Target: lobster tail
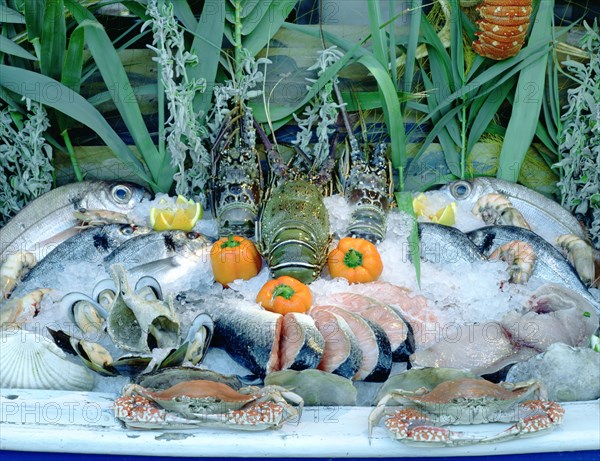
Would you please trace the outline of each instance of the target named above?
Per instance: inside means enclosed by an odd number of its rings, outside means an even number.
[[[264,206],[260,219],[259,228],[259,242],[261,249],[275,277],[286,275],[293,277],[305,283],[310,283],[317,278],[326,260],[328,244],[330,240],[329,219],[322,197],[317,187],[305,181],[295,180],[284,184],[273,190]]]
[[[531,0],[484,0],[477,10],[482,19],[477,21],[480,31],[476,32],[477,39],[473,44],[473,50],[480,55],[495,60],[503,60],[516,55],[522,48],[530,21],[531,9]]]

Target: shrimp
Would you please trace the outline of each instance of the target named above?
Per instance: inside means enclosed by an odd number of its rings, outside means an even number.
[[[532,246],[525,242],[516,240],[507,243],[499,247],[490,255],[488,259],[499,259],[504,261],[509,264],[508,272],[510,276],[510,283],[525,284],[529,280],[534,268],[536,257]]]
[[[472,210],[473,214],[481,218],[487,225],[511,225],[524,228],[531,230],[530,226],[519,210],[513,207],[512,203],[503,194],[489,194],[480,198],[476,203]]]
[[[600,278],[600,252],[592,247],[588,242],[573,234],[566,234],[558,237],[556,241],[557,246],[561,249],[569,261],[575,268],[582,281],[589,286],[599,286]]]
[[[0,299],[8,297],[18,282],[37,262],[35,255],[33,253],[25,251],[20,251],[10,254],[0,268]]]

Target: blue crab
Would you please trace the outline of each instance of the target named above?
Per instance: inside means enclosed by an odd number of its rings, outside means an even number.
[[[181,382],[165,390],[156,391],[134,384],[125,388],[122,396],[116,399],[114,406],[115,416],[126,424],[129,429],[175,429],[205,427],[226,428],[255,431],[281,427],[287,421],[300,416],[303,403],[302,398],[280,386],[267,386],[260,388],[253,386],[245,387],[237,391],[222,383],[205,380],[194,380]]]
[[[561,424],[564,410],[559,404],[544,399],[545,391],[540,382],[534,380],[517,383],[507,383],[495,384],[483,379],[461,378],[440,383],[431,390],[422,388],[412,391],[397,389],[384,396],[369,416],[369,438],[374,427],[386,412],[386,404],[396,402],[400,406],[385,420],[385,426],[393,438],[402,442],[416,445],[439,446],[454,446],[500,442],[527,435],[537,435],[552,429]],[[479,424],[491,422],[516,422],[511,427],[495,435],[475,435],[451,430],[442,426],[457,424]]]

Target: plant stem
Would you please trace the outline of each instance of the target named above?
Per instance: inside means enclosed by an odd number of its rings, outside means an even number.
[[[466,157],[467,153],[466,150],[467,146],[466,139],[466,132],[467,126],[466,113],[467,105],[463,98],[462,103],[461,131],[461,166],[460,164],[461,176],[460,174],[461,179],[465,179],[466,161]]]
[[[157,90],[158,112],[158,151],[161,163],[165,158],[165,113],[164,106],[165,98],[164,85],[162,79],[162,66],[159,61],[157,68]],[[159,0],[158,3],[160,9],[162,7],[164,0]],[[158,177],[153,179],[158,180]]]
[[[160,158],[163,159],[165,158],[165,109],[164,103],[165,101],[165,96],[164,87],[162,79],[162,65],[158,63],[157,76],[157,90],[158,112],[158,150]]]
[[[78,182],[83,181],[83,176],[77,159],[68,133],[68,130],[64,130],[61,134],[65,143],[66,148],[69,155],[75,176]]]
[[[242,53],[242,34],[241,11],[241,0],[236,0],[234,4],[235,12],[235,33],[234,38],[235,60],[235,76],[236,82],[239,86],[242,76],[242,62],[243,58]]]

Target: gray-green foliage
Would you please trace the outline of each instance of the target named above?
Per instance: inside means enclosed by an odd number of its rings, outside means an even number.
[[[30,201],[51,189],[53,177],[52,149],[46,142],[43,136],[44,131],[50,126],[46,113],[41,104],[27,102],[27,118],[18,126],[12,118],[10,109],[6,108],[0,111],[0,226],[4,224]]]
[[[306,106],[301,118],[292,114],[298,125],[299,131],[293,143],[312,160],[312,170],[318,169],[327,161],[329,154],[329,140],[334,130],[333,126],[336,121],[340,107],[332,98],[333,86],[331,82],[321,88],[311,103]],[[344,54],[334,46],[327,49],[320,51],[316,64],[307,70],[316,70],[319,77],[330,67],[342,58]],[[317,143],[311,146],[312,133],[314,128],[316,129]],[[317,81],[313,79],[307,79],[312,85]]]
[[[589,62],[583,63],[570,60],[564,63],[571,78],[578,83],[576,87],[568,90],[568,103],[565,113],[561,116],[562,126],[560,140],[560,149],[563,159],[557,164],[561,169],[561,179],[558,185],[561,191],[563,205],[572,211],[586,216],[591,219],[590,231],[595,246],[600,245],[600,37],[596,20],[592,28],[584,23],[587,31],[580,44],[583,50],[589,53]]]
[[[214,91],[214,105],[208,116],[206,124],[207,124],[209,134],[208,138],[211,144],[214,143],[221,129],[222,125],[226,120],[230,112],[232,105],[238,104],[242,105],[246,114],[251,120],[252,110],[248,104],[248,100],[262,96],[262,90],[257,88],[263,82],[264,76],[261,66],[265,66],[271,64],[270,60],[266,58],[256,58],[251,55],[248,50],[242,49],[241,55],[244,57],[240,63],[239,82],[232,78],[226,80],[223,84],[216,85]],[[256,138],[253,126],[247,126],[247,131],[244,139],[250,149],[254,149]]]
[[[193,102],[197,92],[204,92],[206,85],[204,81],[188,78],[186,65],[198,63],[198,57],[185,50],[184,36],[174,17],[172,3],[149,0],[147,7],[147,14],[151,18],[144,26],[151,25],[153,33],[153,46],[149,46],[156,54],[155,61],[159,64],[160,76],[167,102],[169,115],[166,121],[166,141],[172,164],[178,170],[174,177],[176,184],[176,193],[191,197],[205,203],[206,198],[204,193],[209,176],[210,156],[202,142],[205,131],[200,122],[200,116],[194,111]]]

